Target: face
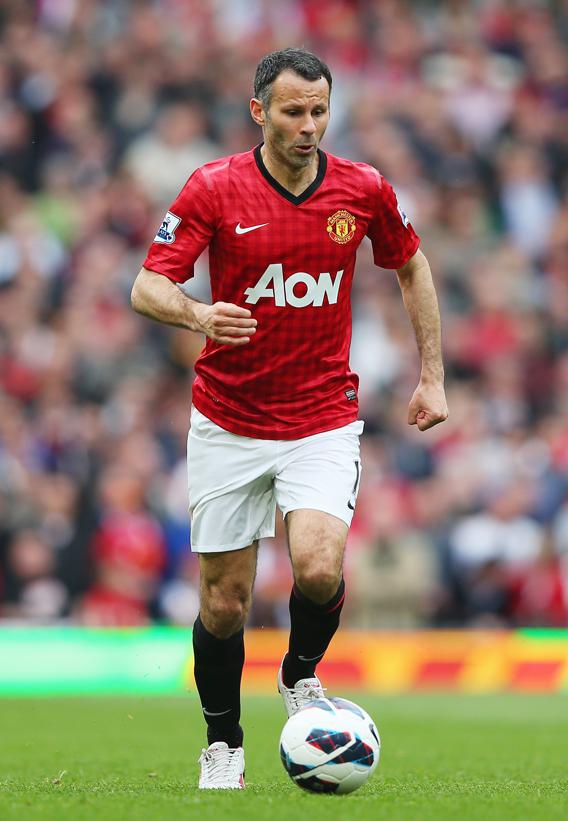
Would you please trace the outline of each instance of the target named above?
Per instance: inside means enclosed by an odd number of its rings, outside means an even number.
[[[269,107],[266,111],[259,100],[251,100],[251,111],[254,121],[263,127],[265,144],[271,155],[291,169],[298,170],[310,165],[315,159],[318,146],[326,130],[329,120],[329,85],[325,78],[309,81],[290,71],[285,71],[280,74],[272,84],[272,93]]]

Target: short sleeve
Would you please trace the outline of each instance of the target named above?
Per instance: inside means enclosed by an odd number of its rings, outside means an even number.
[[[177,283],[182,283],[194,276],[194,263],[212,239],[217,223],[215,192],[206,185],[202,171],[198,169],[188,180],[182,190],[165,215],[143,264],[145,268],[162,274]]]
[[[394,191],[391,185],[377,173],[377,182],[375,212],[367,231],[373,247],[375,264],[386,269],[398,269],[404,266],[417,251],[421,240],[414,230],[406,215],[399,205]]]

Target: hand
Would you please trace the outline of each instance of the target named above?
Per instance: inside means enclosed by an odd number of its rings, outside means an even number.
[[[200,303],[195,307],[194,312],[197,325],[196,330],[203,332],[206,336],[220,344],[235,346],[241,346],[248,343],[256,330],[257,320],[251,317],[251,311],[230,303],[218,302],[212,305],[208,305]]]
[[[420,431],[424,431],[446,420],[448,416],[448,411],[443,384],[439,383],[427,383],[421,381],[415,391],[409,404],[408,417],[408,425],[416,425]]]

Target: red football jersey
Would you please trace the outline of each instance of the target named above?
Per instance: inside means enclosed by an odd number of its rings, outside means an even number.
[[[241,347],[221,345],[209,339],[196,365],[193,402],[202,413],[225,429],[240,435],[268,439],[293,439],[340,427],[358,418],[358,376],[350,370],[351,314],[350,295],[357,248],[366,234],[372,241],[375,264],[388,269],[400,268],[415,254],[420,241],[398,204],[392,187],[374,168],[319,151],[319,168],[314,182],[300,195],[295,197],[268,173],[258,148],[212,162],[194,172],[167,213],[143,266],[180,284],[192,277],[195,260],[208,245],[212,299],[248,307],[259,324],[249,343]]]

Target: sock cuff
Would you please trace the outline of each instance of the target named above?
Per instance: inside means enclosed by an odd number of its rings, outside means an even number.
[[[199,614],[198,615],[193,626],[193,642],[194,646],[198,645],[201,649],[214,651],[232,647],[242,644],[244,635],[244,629],[242,628],[227,639],[221,639],[216,637],[205,628]]]
[[[207,731],[207,736],[208,744],[210,745],[218,741],[225,741],[230,748],[235,748],[243,746],[244,735],[243,730],[240,724],[229,727],[218,727],[209,725]]]
[[[345,583],[343,578],[342,578],[337,590],[333,597],[327,603],[319,604],[313,601],[303,594],[294,582],[292,590],[292,595],[304,605],[308,609],[322,613],[330,614],[340,608],[343,603],[345,596]]]

